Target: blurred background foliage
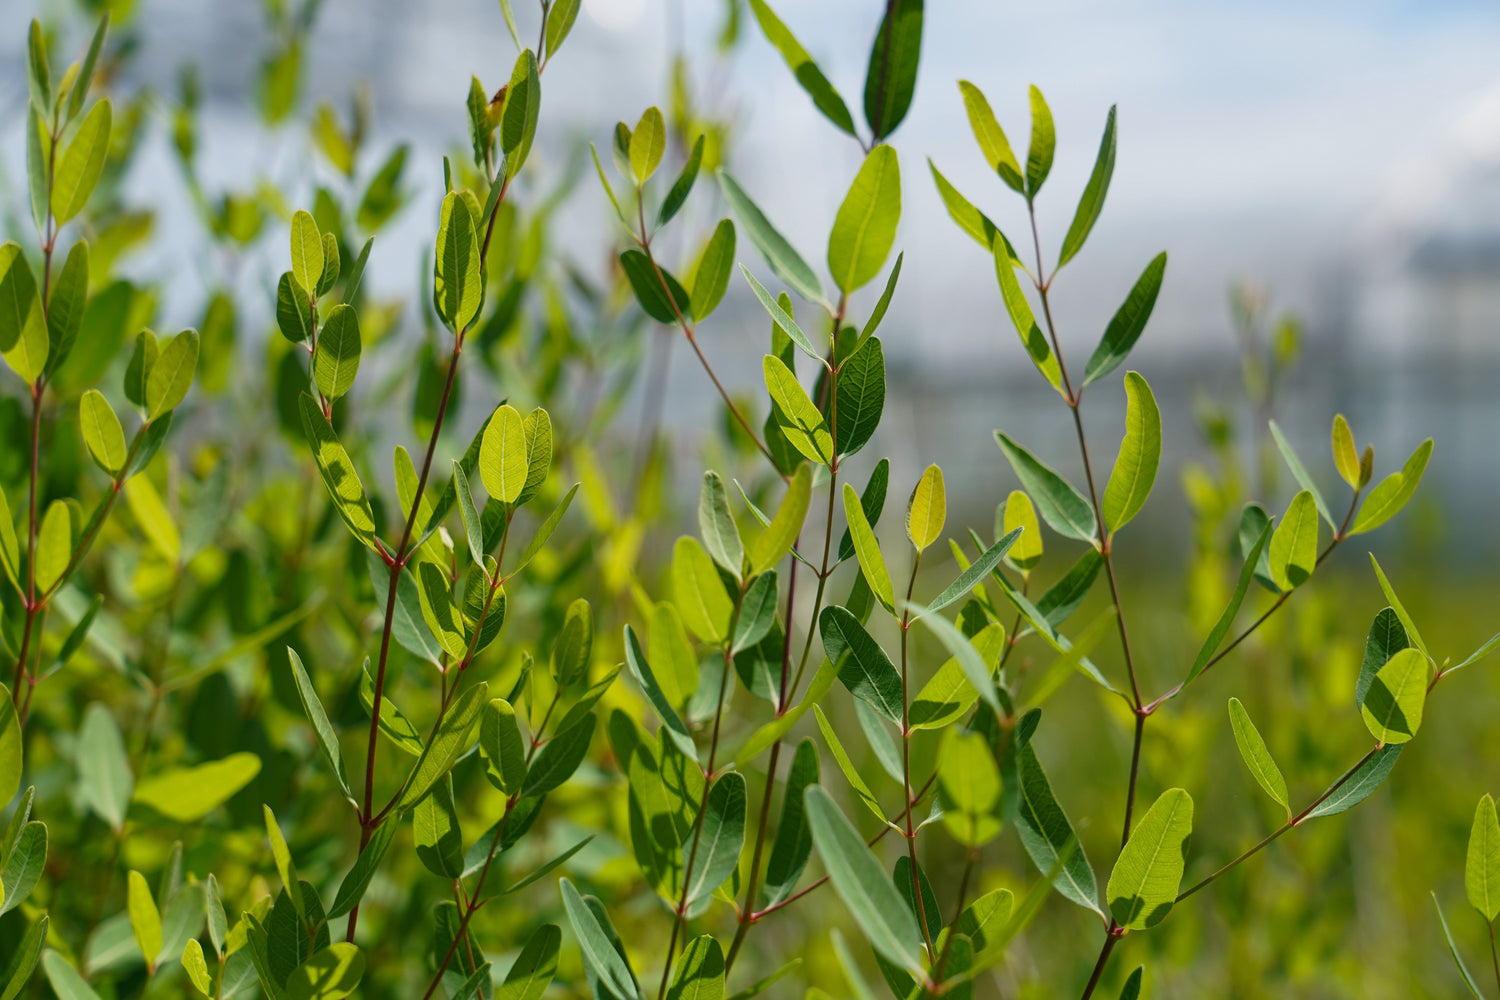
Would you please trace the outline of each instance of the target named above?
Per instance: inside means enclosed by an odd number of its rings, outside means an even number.
[[[302,650],[336,723],[360,729],[359,667],[378,635],[380,594],[326,501],[296,415],[303,360],[275,330],[272,308],[292,209],[307,206],[350,261],[369,235],[377,238],[359,305],[368,375],[337,418],[387,523],[396,505],[384,454],[430,432],[447,349],[425,298],[440,151],[468,164],[462,104],[412,138],[393,135],[373,87],[341,76],[340,32],[318,0],[269,0],[232,11],[149,2],[38,3],[59,66],[109,8],[114,27],[98,76],[116,111],[104,178],[84,217],[94,276],[79,349],[59,373],[48,416],[43,496],[96,496],[101,488],[77,431],[77,394],[100,379],[117,386],[136,329],[196,326],[203,337],[198,382],[150,475],[180,530],[178,545],[162,544],[128,509],[108,520],[78,590],[61,595],[54,613],[71,623],[98,592],[105,606],[63,679],[38,686],[26,753],[55,847],[35,905],[51,911],[53,942],[120,999],[140,991],[146,970],[129,934],[123,870],[195,884],[214,872],[234,910],[269,891],[262,801],[288,824],[303,877],[331,885],[350,863],[347,808],[319,766],[284,649]],[[546,103],[559,117],[496,223],[486,306],[456,388],[455,453],[499,400],[552,413],[557,469],[541,508],[579,480],[580,502],[510,599],[504,638],[483,663],[493,689],[506,690],[527,654],[545,659],[572,599],[594,605],[596,671],[621,661],[620,628],[662,597],[672,539],[692,526],[700,468],[736,473],[753,499],[773,485],[670,331],[643,317],[618,269],[607,204],[593,183],[586,141],[605,146],[611,121],[638,113],[581,65],[609,36],[595,24],[595,40],[563,55]],[[1491,739],[1500,684],[1492,663],[1436,694],[1427,735],[1406,753],[1386,786],[1355,812],[1307,825],[1190,902],[1153,934],[1128,937],[1109,975],[1115,984],[1149,956],[1151,997],[1453,997],[1460,991],[1427,895],[1435,887],[1470,954],[1483,954],[1483,927],[1455,911],[1473,801],[1500,784],[1500,742]],[[1146,687],[1158,690],[1179,675],[1234,585],[1238,510],[1253,497],[1278,510],[1295,489],[1263,427],[1289,408],[1320,429],[1332,414],[1321,351],[1269,291],[1237,285],[1204,337],[1222,344],[1217,375],[1164,394],[1169,450],[1191,458],[1168,468],[1142,533],[1119,551]],[[1144,752],[1142,801],[1172,784],[1190,788],[1199,803],[1188,879],[1214,869],[1280,822],[1243,771],[1223,709],[1230,694],[1244,700],[1301,801],[1325,786],[1367,747],[1352,695],[1368,621],[1384,603],[1364,557],[1352,546],[1149,733]],[[1428,490],[1378,542],[1383,560],[1437,656],[1464,657],[1496,628],[1495,534],[1453,521],[1444,492]],[[261,758],[261,772],[205,823],[185,827],[137,805],[118,831],[71,795],[80,722],[96,701],[116,715],[135,775],[248,750]],[[673,6],[662,17],[676,54],[652,85],[668,121],[673,170],[701,134],[705,169],[736,162],[742,108],[765,99],[762,82],[732,71],[737,50],[765,44],[739,2],[715,4],[713,39],[688,46]],[[1037,748],[1091,855],[1111,857],[1130,746],[1130,716],[1075,681],[1053,699]],[[629,853],[624,794],[602,737],[580,776],[549,799],[545,831],[517,871],[599,831],[567,869],[609,903],[618,926],[660,910]],[[1040,426],[1066,444],[1062,411],[1038,414],[1034,396],[997,389],[967,394],[941,445],[950,473],[950,535],[969,523],[986,535],[994,507],[1015,484],[988,439],[991,427]],[[411,996],[428,978],[412,944],[450,888],[403,851],[366,897],[372,968],[362,996]],[[1091,918],[1054,897],[978,996],[1073,997],[1093,958]],[[891,319],[884,338],[912,368],[893,366],[886,424],[853,476],[890,453],[895,484],[914,481],[933,433],[922,411],[944,387],[916,377],[923,343],[942,334],[909,310]],[[826,932],[845,918],[826,891],[766,921],[749,941],[752,956],[803,952],[798,979],[843,994]],[[19,30],[33,10],[7,9],[0,92],[6,139],[1,188],[6,236],[28,245],[21,143],[25,85]],[[143,68],[153,35],[222,15],[245,30],[235,82],[195,61]],[[725,350],[731,388],[756,385],[767,327],[752,300],[734,293],[711,350]],[[557,889],[547,880],[476,918],[481,939],[519,942],[540,913],[561,922]],[[24,493],[28,401],[10,378],[0,399],[0,483],[12,499]],[[488,823],[496,798],[469,762],[454,775],[460,816],[473,833]],[[980,887],[1022,890],[1035,878],[1023,853],[1003,839]],[[488,92],[503,83],[511,58],[496,9],[478,16],[498,55],[471,67]],[[392,681],[412,703],[433,684],[424,664],[397,652]],[[719,213],[691,207],[677,259],[689,261]],[[1069,543],[1051,537],[1036,583],[1044,587],[1074,561]],[[962,859],[936,848],[923,859],[937,886],[952,886]],[[966,318],[971,335],[1002,337],[991,286],[989,305]],[[1426,426],[1377,442],[1385,473]],[[0,916],[0,957],[15,947],[26,921],[20,909]],[[149,995],[187,995],[180,970],[152,979]],[[769,157],[790,177],[813,152],[799,145]],[[1320,482],[1335,481],[1325,449],[1302,446]],[[602,705],[644,711],[633,690],[617,684]],[[564,947],[562,983],[582,988],[576,949]],[[1027,82],[998,67],[985,84],[1018,93]],[[926,88],[952,86],[940,60],[923,65]],[[953,575],[945,553],[923,567],[935,587]],[[1000,386],[1018,353],[973,377]],[[842,731],[858,729],[846,698],[831,710]],[[583,85],[600,88],[583,112],[565,110]],[[1043,648],[1021,647],[1022,668],[1047,666]],[[911,147],[907,187],[927,185]],[[885,771],[868,759],[861,768],[880,792]],[[1089,622],[1106,604],[1096,593],[1077,618]],[[666,935],[667,920],[640,920],[641,933]],[[776,172],[751,174],[760,191],[776,189]],[[517,11],[522,34],[536,32],[536,12]],[[916,647],[928,663],[942,656],[925,635]],[[861,37],[879,18],[875,7],[858,13]],[[5,639],[13,651],[14,607],[5,604]],[[632,940],[647,955],[665,944]]]

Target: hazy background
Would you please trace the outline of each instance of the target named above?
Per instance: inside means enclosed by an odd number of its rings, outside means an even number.
[[[1043,88],[1060,133],[1056,166],[1040,201],[1045,254],[1053,255],[1090,167],[1107,107],[1120,105],[1119,156],[1105,211],[1084,253],[1054,286],[1064,350],[1079,364],[1150,255],[1169,250],[1168,276],[1150,326],[1131,362],[1150,376],[1163,406],[1169,454],[1188,454],[1198,439],[1189,415],[1198,392],[1232,403],[1239,378],[1226,298],[1232,281],[1260,286],[1274,315],[1291,311],[1305,320],[1306,355],[1277,415],[1325,482],[1328,420],[1336,409],[1348,413],[1359,441],[1376,443],[1383,475],[1427,434],[1439,440],[1426,494],[1448,512],[1449,555],[1475,560],[1495,553],[1489,497],[1500,484],[1494,436],[1500,341],[1500,7],[1479,2],[1220,3],[1062,0],[1041,5],[959,2],[929,4],[915,103],[894,141],[903,161],[904,215],[898,244],[909,256],[885,335],[893,396],[880,441],[902,470],[920,454],[945,464],[960,500],[988,503],[1009,481],[986,429],[1003,424],[1044,452],[1067,446],[1067,423],[1048,405],[1001,309],[990,261],[946,218],[925,165],[927,157],[1013,237],[1025,235],[1020,203],[987,171],[970,136],[955,81],[967,77],[986,91],[1014,142],[1025,147],[1027,83]],[[305,63],[305,105],[327,98],[342,108],[356,85],[373,88],[375,151],[410,140],[416,198],[380,242],[369,273],[386,288],[412,290],[441,189],[438,155],[466,144],[462,102],[471,71],[493,88],[508,72],[514,48],[492,0],[326,0]],[[746,13],[742,41],[722,64],[700,54],[690,67],[702,95],[733,122],[730,167],[807,259],[821,266],[831,218],[862,153],[818,114]],[[294,189],[333,174],[296,141],[268,141],[249,95],[268,38],[258,3],[139,0],[139,80],[170,100],[180,65],[196,61],[205,82],[200,168],[208,184],[247,186],[267,175]],[[589,1],[545,86],[541,171],[557,171],[583,138],[606,144],[611,124],[665,99],[672,51],[711,53],[725,5],[683,0]],[[192,244],[197,224],[160,174],[177,170],[162,127],[134,169],[134,199],[157,205],[159,232],[183,234],[160,254],[131,262],[142,277],[173,273],[166,324],[193,322],[203,294],[182,276],[213,277]],[[789,0],[779,11],[856,109],[879,3]],[[705,346],[730,385],[758,384],[763,319],[738,283],[728,305],[703,332]],[[564,210],[561,243],[576,241],[583,266],[602,270],[610,210],[589,175]],[[0,19],[0,111],[17,127],[24,105],[24,16]],[[716,404],[688,351],[674,352],[667,422],[690,428]],[[1116,426],[1122,398],[1114,379],[1087,409],[1104,427]],[[19,127],[6,128],[7,180],[23,176]],[[279,266],[273,253],[250,276],[269,288]],[[1158,524],[1180,491],[1159,489]],[[516,14],[527,37],[537,15],[523,3]],[[723,207],[697,202],[700,223]]]

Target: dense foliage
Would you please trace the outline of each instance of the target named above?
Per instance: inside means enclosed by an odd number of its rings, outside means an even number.
[[[900,291],[901,156],[890,142],[912,106],[922,40],[922,0],[891,0],[875,17],[860,118],[764,0],[747,12],[821,113],[864,157],[834,215],[823,272],[793,247],[731,171],[732,123],[695,104],[690,59],[676,61],[670,109],[631,114],[570,170],[532,153],[548,120],[543,81],[564,72],[580,0],[500,12],[519,53],[498,87],[471,82],[468,144],[442,163],[446,191],[430,228],[430,298],[403,304],[361,280],[408,195],[408,149],[367,150],[369,108],[296,117],[317,2],[268,4],[273,40],[257,81],[262,119],[272,133],[308,132],[325,184],[212,193],[198,168],[198,80],[185,71],[170,137],[216,273],[197,327],[163,337],[151,331],[161,290],[118,267],[151,239],[152,217],[123,188],[154,98],[123,86],[137,28],[101,20],[79,59],[56,73],[68,25],[29,32],[25,196],[0,255],[0,350],[6,363],[0,530],[6,675],[0,718],[0,998],[210,997],[691,998],[1143,995],[1146,965],[1174,996],[1256,989],[1268,977],[1327,996],[1348,915],[1342,882],[1337,816],[1375,795],[1439,705],[1433,689],[1493,650],[1430,646],[1379,561],[1368,559],[1385,606],[1356,607],[1324,564],[1397,516],[1418,490],[1433,442],[1378,476],[1376,449],[1333,416],[1330,460],[1306,466],[1273,420],[1266,437],[1297,489],[1270,510],[1279,472],[1256,453],[1243,460],[1224,409],[1201,414],[1212,461],[1188,466],[1191,559],[1169,641],[1140,638],[1161,577],[1127,531],[1158,485],[1164,420],[1146,375],[1122,367],[1147,326],[1168,270],[1165,252],[1148,262],[1080,369],[1054,322],[1053,297],[1102,216],[1118,150],[1113,108],[1060,248],[1044,254],[1041,193],[1060,147],[1049,105],[1035,86],[1024,158],[975,84],[957,84],[979,151],[1031,230],[1014,242],[929,161],[931,179],[957,228],[993,260],[1001,308],[1077,440],[1076,455],[1042,456],[1004,429],[993,438],[1017,485],[982,530],[949,526],[944,472],[934,464],[910,477],[868,452],[886,407],[886,311]],[[666,344],[685,339],[723,407],[703,446],[694,533],[673,538],[681,508],[660,411]],[[734,286],[768,316],[762,396],[727,390],[700,338]],[[592,279],[551,223],[558,205],[602,192],[620,245],[606,285]],[[1267,338],[1256,304],[1242,300],[1246,392],[1259,422],[1297,351],[1293,325]],[[1474,817],[1464,874],[1467,898],[1491,931],[1500,910],[1500,825],[1488,794]],[[1118,453],[1107,469],[1082,409],[1109,382],[1124,387]],[[1269,805],[1228,797],[1227,740]],[[1163,922],[1223,888],[1231,897],[1218,923]],[[1243,874],[1294,840],[1305,844],[1257,889]],[[274,252],[274,288],[242,280],[242,260]],[[1194,956],[1217,939],[1242,956],[1209,973]],[[739,44],[741,8],[731,2],[722,48]],[[638,430],[621,411],[633,393],[645,402]],[[1448,936],[1463,981],[1483,995]],[[1341,496],[1318,486],[1331,466]]]

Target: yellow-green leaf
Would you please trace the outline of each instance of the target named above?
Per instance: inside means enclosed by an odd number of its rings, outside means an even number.
[[[684,535],[678,539],[674,547],[671,575],[673,600],[687,628],[705,642],[718,644],[727,638],[734,605],[711,557],[695,539]]]
[[[105,397],[99,391],[91,389],[84,393],[80,401],[80,427],[87,448],[94,461],[106,472],[116,477],[124,469],[127,455],[127,449],[120,421]]]
[[[1487,793],[1481,799],[1476,809],[1467,850],[1465,873],[1466,894],[1471,904],[1487,922],[1493,923],[1500,914],[1500,822],[1493,797]]]
[[[181,963],[191,982],[201,995],[211,999],[214,995],[213,983],[207,965],[202,947],[197,938],[192,938],[187,943],[182,954]]]
[[[1433,449],[1433,441],[1429,438],[1419,445],[1400,471],[1388,475],[1369,493],[1348,533],[1352,535],[1371,531],[1385,523],[1405,506],[1419,485]]]
[[[906,524],[908,536],[918,551],[923,551],[941,537],[946,515],[946,499],[944,479],[941,468],[934,464],[926,467],[908,502]]]
[[[132,478],[125,485],[126,498],[131,511],[146,535],[164,556],[171,562],[177,562],[181,549],[180,535],[173,520],[148,476],[140,475]]]
[[[973,84],[965,80],[960,80],[959,85],[971,128],[987,163],[1002,179],[1006,184],[1018,192],[1023,192],[1025,183],[1018,161],[1008,140],[984,94]]]
[[[73,138],[57,158],[51,198],[52,209],[58,225],[65,223],[81,212],[97,184],[109,150],[112,110],[109,99],[102,99],[95,104],[78,128]]]
[[[1024,491],[1016,490],[1009,494],[1005,503],[1001,528],[996,533],[997,539],[1019,528],[1023,531],[1007,552],[1007,561],[1023,574],[1027,574],[1039,564],[1044,552],[1044,544],[1035,509],[1028,495]]]
[[[161,917],[148,884],[139,871],[131,870],[128,875],[127,907],[135,940],[150,967],[154,968],[158,956],[162,949],[163,941]]]
[[[11,368],[28,384],[34,382],[44,369],[49,351],[49,339],[41,298],[31,269],[18,244],[8,241],[0,249],[0,354]]]
[[[253,753],[239,752],[218,760],[195,766],[164,768],[144,778],[136,787],[134,801],[145,804],[170,819],[184,823],[196,822],[231,797],[252,780],[261,770],[261,759]]]
[[[651,106],[643,113],[630,138],[629,155],[631,170],[637,186],[643,185],[652,175],[660,164],[665,148],[666,129],[663,114],[657,107]]]
[[[191,386],[198,360],[200,339],[197,330],[186,329],[160,346],[158,355],[151,367],[146,381],[144,400],[149,420],[153,420],[180,404]]]
[[[1193,804],[1191,796],[1184,789],[1170,789],[1159,797],[1132,832],[1113,869],[1106,891],[1110,912],[1119,925],[1133,930],[1152,927],[1161,922],[1175,903],[1184,870],[1187,847],[1192,830]]]
[[[1410,647],[1396,652],[1375,676],[1366,692],[1361,708],[1361,714],[1370,733],[1382,744],[1400,744],[1412,739],[1421,726],[1429,678],[1428,660],[1420,649]]]
[[[513,503],[521,495],[528,478],[529,459],[523,418],[515,408],[507,404],[496,410],[484,431],[479,458],[480,474],[486,489],[492,497],[504,503]]]
[[[788,483],[787,491],[777,512],[760,536],[751,543],[749,553],[752,576],[759,575],[776,565],[791,549],[804,523],[810,506],[812,475],[811,465],[800,464]]]
[[[1288,790],[1284,777],[1271,755],[1263,739],[1238,698],[1230,698],[1229,703],[1229,712],[1234,739],[1244,762],[1260,787],[1278,803],[1289,810]]]
[[[1303,489],[1293,499],[1271,538],[1269,552],[1269,566],[1272,578],[1284,592],[1303,585],[1316,567],[1319,528],[1319,518],[1313,493]]]
[[[850,484],[845,483],[843,489],[843,503],[850,534],[862,572],[872,592],[888,611],[895,613],[893,586],[880,549],[856,492]]]
[[[1341,477],[1351,488],[1358,489],[1361,481],[1360,458],[1352,432],[1346,419],[1342,414],[1337,414],[1333,421],[1331,433],[1331,445],[1334,461]]]
[[[1145,379],[1137,372],[1129,371],[1124,380],[1127,397],[1126,429],[1118,457],[1102,499],[1104,521],[1111,532],[1117,531],[1135,517],[1150,494],[1159,465],[1161,452],[1161,417],[1153,393]],[[1314,520],[1314,542],[1316,538],[1316,514]]]
[[[312,215],[306,211],[298,209],[292,217],[290,237],[290,252],[293,277],[301,288],[310,292],[317,288],[324,272],[324,256],[322,236]]]
[[[1003,238],[995,240],[992,246],[997,277],[1007,311],[1026,351],[1037,369],[1059,394],[1066,395],[1062,382],[1060,365],[1047,338],[1038,325],[1030,305],[1015,275],[1015,263]]]
[[[878,274],[892,247],[901,211],[901,196],[899,162],[894,148],[884,143],[874,147],[865,159],[836,215],[828,246],[828,265],[838,288],[847,294],[866,284]]]
[[[811,460],[827,465],[833,461],[833,439],[824,418],[789,368],[775,355],[766,355],[763,360],[763,370],[766,384],[774,405],[774,416],[783,433],[796,450]]]
[[[49,505],[39,528],[34,555],[36,585],[40,592],[47,593],[60,581],[72,554],[73,534],[73,524],[72,515],[66,503],[58,500]]]

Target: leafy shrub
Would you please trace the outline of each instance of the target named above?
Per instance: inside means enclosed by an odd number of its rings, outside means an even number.
[[[728,126],[690,106],[684,63],[670,114],[652,106],[590,157],[624,242],[612,288],[595,287],[552,242],[549,217],[566,193],[528,165],[543,121],[542,80],[578,17],[578,0],[543,2],[533,50],[501,4],[520,53],[501,88],[472,84],[466,105],[472,150],[446,161],[420,345],[395,335],[403,310],[362,283],[378,234],[406,203],[404,145],[366,172],[364,107],[345,126],[326,104],[312,118],[312,143],[344,183],[317,188],[304,210],[273,188],[211,195],[197,168],[197,82],[185,73],[171,136],[207,240],[229,260],[271,238],[285,267],[261,304],[281,336],[267,339],[263,382],[239,374],[242,303],[230,277],[208,295],[201,326],[161,339],[147,329],[155,292],[114,272],[151,226],[120,194],[146,98],[90,98],[129,54],[101,22],[81,61],[54,75],[42,26],[29,34],[28,187],[34,231],[0,249],[0,351],[12,372],[6,440],[30,443],[3,467],[4,642],[14,670],[0,705],[0,796],[11,816],[0,849],[0,999],[52,992],[69,1000],[163,993],[329,1000],[348,995],[670,998],[873,992],[871,970],[898,996],[975,996],[1058,897],[1096,919],[1097,950],[1068,955],[1055,994],[1117,983],[1120,997],[1140,996],[1144,972],[1111,969],[1115,948],[1286,834],[1357,805],[1379,788],[1421,725],[1431,689],[1495,648],[1495,639],[1456,664],[1433,655],[1378,562],[1371,566],[1388,603],[1369,629],[1353,699],[1374,745],[1312,796],[1297,799],[1242,700],[1230,698],[1227,727],[1251,776],[1285,819],[1251,847],[1185,882],[1196,803],[1186,787],[1167,787],[1146,804],[1147,745],[1203,677],[1250,646],[1338,548],[1398,515],[1420,485],[1431,441],[1377,483],[1374,451],[1335,416],[1331,458],[1351,497],[1339,517],[1273,421],[1268,431],[1299,488],[1279,518],[1247,498],[1228,433],[1208,419],[1221,474],[1192,467],[1194,621],[1205,635],[1165,685],[1130,640],[1134,593],[1116,542],[1149,498],[1162,463],[1162,417],[1146,377],[1127,370],[1122,445],[1106,478],[1081,416],[1088,386],[1115,378],[1147,324],[1167,271],[1165,253],[1148,263],[1079,373],[1053,323],[1053,285],[1100,220],[1116,159],[1115,109],[1056,258],[1043,254],[1037,216],[1057,145],[1052,112],[1035,87],[1024,162],[976,85],[958,85],[982,158],[1025,206],[1031,236],[1016,243],[929,164],[947,213],[994,261],[1001,305],[1076,432],[1083,488],[1003,430],[994,439],[1020,486],[996,507],[993,530],[949,536],[943,470],[893,484],[891,462],[862,455],[881,421],[887,385],[881,324],[899,287],[900,158],[888,141],[911,107],[923,26],[920,0],[887,4],[871,46],[861,122],[770,6],[751,0],[752,16],[821,112],[865,154],[829,233],[826,283],[722,165]],[[673,521],[670,468],[657,433],[660,357],[647,375],[645,428],[633,453],[613,433],[651,331],[648,319],[685,338],[725,406],[724,438],[697,495],[697,531],[656,552]],[[1102,880],[1043,765],[1046,731],[1076,735],[1090,722],[1041,710],[1076,673],[1097,687],[1129,739],[1119,848]],[[771,320],[762,400],[734,396],[715,372],[698,334],[741,280]],[[288,128],[315,6],[272,5],[274,48],[260,69],[261,112],[270,128]],[[1499,835],[1488,796],[1476,816],[1467,878],[1470,901],[1492,925]],[[680,211],[714,182],[732,217],[692,234]],[[396,444],[389,479],[374,456],[405,430],[393,405],[410,388],[413,447]],[[770,929],[812,905],[834,925],[827,953],[813,917],[791,939]],[[681,280],[663,257],[664,234],[698,243]],[[1017,844],[1037,872],[1019,894],[1001,857]],[[1284,340],[1269,373],[1246,371],[1258,399],[1291,353]],[[1082,627],[1075,616],[1097,590],[1108,602]]]

